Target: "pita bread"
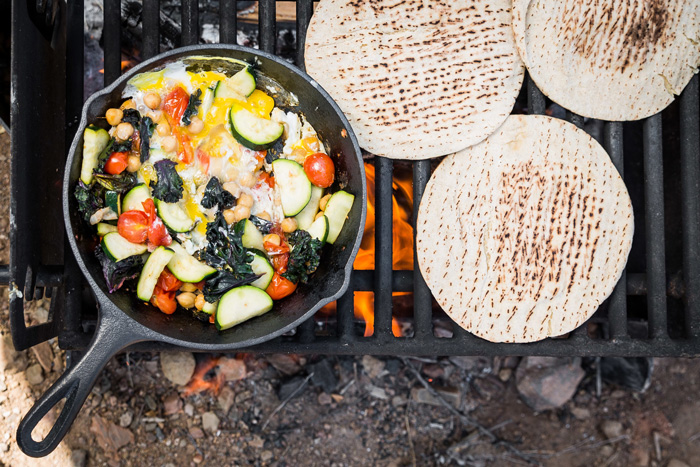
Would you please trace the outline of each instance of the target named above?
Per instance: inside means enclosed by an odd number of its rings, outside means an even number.
[[[657,113],[669,105],[688,83],[700,65],[700,0],[603,0],[592,2],[585,0],[513,0],[513,24],[519,52],[532,78],[543,93],[562,106],[582,116],[613,121],[638,120]]]
[[[567,333],[585,322],[611,293],[623,270],[631,247],[634,226],[631,202],[624,183],[603,148],[587,134],[570,123],[544,116],[514,116],[482,143],[445,158],[430,179],[420,205],[416,229],[416,248],[420,270],[440,306],[464,329],[492,342],[530,342]]]
[[[510,0],[452,0],[448,2],[431,0],[320,0],[306,34],[306,71],[327,90],[347,116],[363,148],[377,155],[399,159],[425,159],[451,153],[481,141],[498,127],[510,114],[523,80],[524,70],[516,49],[511,23]]]

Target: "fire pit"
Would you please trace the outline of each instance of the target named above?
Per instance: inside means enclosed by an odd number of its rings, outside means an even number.
[[[601,305],[593,319],[569,335],[532,344],[496,344],[483,341],[453,326],[437,306],[414,263],[412,224],[434,161],[406,163],[369,155],[365,163],[372,193],[365,236],[348,293],[291,333],[246,351],[334,354],[440,355],[700,355],[700,191],[698,187],[700,156],[699,80],[697,75],[677,101],[662,113],[635,124],[587,121],[550,104],[528,79],[514,111],[562,116],[600,139],[619,171],[624,174],[635,207],[636,233],[628,268],[610,299]],[[313,10],[313,0],[297,0],[289,35],[295,40],[278,49],[283,23],[276,24],[276,1],[262,0],[253,13],[258,25],[246,23],[235,15],[236,0],[164,2],[129,2],[126,14],[119,0],[105,0],[101,38],[94,40],[84,37],[84,2],[47,2],[53,10],[36,15],[34,2],[13,1],[13,54],[11,264],[0,271],[0,279],[11,287],[11,324],[15,346],[22,350],[56,336],[62,349],[83,350],[93,338],[97,309],[64,239],[60,203],[60,172],[82,108],[86,80],[103,78],[102,86],[116,80],[124,67],[162,51],[165,37],[173,46],[193,44],[214,38],[232,44],[242,39],[238,32],[245,30],[263,50],[287,55],[303,67],[305,32]],[[26,327],[24,303],[44,297],[52,298],[48,323]],[[87,72],[95,67],[86,61],[86,50],[96,47],[104,50],[103,74],[96,78]],[[137,350],[163,349],[163,344],[137,344]],[[200,27],[206,14],[206,26],[212,21],[212,10],[216,28]],[[128,38],[129,57],[124,58],[123,49]],[[37,125],[41,127],[42,138],[36,138]]]

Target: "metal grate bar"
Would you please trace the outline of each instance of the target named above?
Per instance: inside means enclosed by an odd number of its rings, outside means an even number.
[[[375,216],[376,220],[375,229],[375,264],[374,287],[375,336],[391,336],[392,319],[392,281],[393,269],[392,264],[393,260],[392,255],[393,204],[392,199],[393,173],[393,160],[382,157],[375,157]]]
[[[148,59],[156,55],[160,52],[159,35],[159,30],[160,20],[159,16],[160,10],[160,0],[143,0],[143,19],[142,23],[143,37],[143,48],[142,52],[145,59]]]
[[[528,75],[526,79],[527,85],[528,106],[528,110],[529,114],[536,114],[541,115],[545,113],[546,107],[545,99],[544,95],[537,87],[532,79]]]
[[[646,255],[648,320],[651,338],[662,338],[667,337],[666,304],[666,278],[665,255],[663,170],[662,125],[661,113],[645,119],[643,126],[645,209]]]
[[[221,0],[220,5],[220,42],[222,43],[237,44],[237,13],[236,0]]]
[[[567,110],[566,112],[567,120],[568,121],[573,124],[579,128],[583,129],[584,123],[584,118],[581,116],[571,112]]]
[[[414,314],[414,321],[415,337],[421,339],[426,339],[433,336],[432,323],[432,302],[431,293],[420,271],[415,248],[415,226],[417,226],[417,221],[418,209],[428,181],[431,174],[431,160],[416,161],[413,165],[413,194],[414,198],[413,207],[414,243],[414,261],[413,282],[414,296],[413,294]]]
[[[696,74],[681,95],[680,110],[681,166],[681,175],[683,235],[683,265],[685,288],[685,309],[686,337],[700,337],[700,177],[700,98],[699,94],[700,80]]]
[[[337,315],[337,325],[338,335],[345,341],[354,341],[356,337],[354,329],[354,291],[351,284],[346,293],[336,301],[337,307],[336,311]]]
[[[183,0],[181,13],[182,21],[182,41],[183,45],[196,45],[199,41],[199,29],[198,6],[198,0]]]
[[[260,43],[260,47],[263,51],[274,54],[276,47],[276,4],[275,0],[259,0],[259,21]]]
[[[626,274],[626,270],[624,270],[612,294],[609,302],[608,315],[610,330],[610,337],[614,339],[622,338],[627,336],[627,303],[626,296],[627,290],[626,283],[627,279]],[[604,132],[604,146],[620,175],[624,180],[623,139],[623,127],[621,123],[617,122],[610,122],[605,125]]]
[[[104,5],[104,26],[103,30],[104,46],[104,82],[105,86],[109,85],[121,75],[121,9],[119,0],[105,0]]]
[[[314,340],[314,332],[315,320],[312,318],[301,323],[297,328],[297,332],[299,337],[299,341],[303,343],[308,343]]]
[[[304,58],[306,33],[313,11],[313,0],[297,0],[296,5],[296,12],[297,24],[296,28],[297,34],[296,65],[303,70],[305,70]]]

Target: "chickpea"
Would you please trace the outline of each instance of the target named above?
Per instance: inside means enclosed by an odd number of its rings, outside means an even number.
[[[259,218],[262,219],[269,221],[271,221],[271,217],[269,213],[267,211],[263,211],[255,215]]]
[[[238,197],[240,193],[240,186],[234,181],[223,183],[222,188],[225,190],[231,193],[234,197]]]
[[[229,167],[225,172],[225,176],[226,180],[230,181],[234,180],[238,178],[239,172],[237,168],[233,167]]]
[[[197,310],[201,311],[203,308],[206,302],[203,294],[198,294],[195,299],[194,304]]]
[[[157,132],[159,136],[164,137],[169,136],[171,131],[170,126],[166,121],[162,121],[162,122],[157,124],[156,131]]]
[[[188,126],[188,131],[192,134],[196,134],[200,133],[203,129],[204,127],[204,123],[200,118],[196,117],[192,117],[191,120],[190,124]]]
[[[246,187],[250,187],[254,186],[256,182],[254,177],[253,177],[252,173],[248,172],[244,172],[246,173],[241,174],[239,178],[239,182],[241,186]]]
[[[185,282],[180,288],[180,291],[185,292],[195,292],[198,290],[196,286],[194,284]]]
[[[230,225],[230,224],[234,223],[235,219],[234,209],[227,209],[223,211],[223,215],[226,222],[226,223]]]
[[[328,195],[323,196],[320,201],[319,207],[321,211],[325,211],[327,204],[331,196],[331,194],[326,194]]]
[[[130,123],[122,122],[117,125],[116,130],[116,135],[117,139],[124,141],[128,139],[133,135],[134,131],[134,127]]]
[[[176,296],[177,301],[183,308],[188,309],[192,308],[195,304],[196,298],[195,294],[191,292],[185,292]],[[202,297],[204,295],[199,295]]]
[[[239,198],[237,204],[237,205],[252,208],[253,204],[254,204],[254,200],[252,196],[246,193],[242,193]]]
[[[105,117],[110,126],[116,126],[121,123],[123,116],[123,111],[119,109],[115,108],[111,108],[106,111]]]
[[[144,104],[151,109],[156,109],[160,106],[161,102],[161,97],[156,93],[151,91],[146,93],[143,98]]]
[[[171,136],[167,136],[161,139],[161,149],[166,152],[173,152],[176,150],[177,146],[177,141],[175,137]]]
[[[163,112],[160,110],[154,110],[150,112],[148,112],[148,116],[150,117],[152,121],[157,123],[161,121],[163,118]]]
[[[251,216],[250,215],[250,208],[245,206],[236,206],[233,211],[234,217],[234,222],[237,222],[241,220],[246,219]]]
[[[314,218],[314,220],[316,220],[323,216],[324,216],[324,212],[323,211],[319,211]]]
[[[275,234],[268,234],[263,238],[264,242],[268,242],[278,246],[281,244],[281,239],[279,235]]]
[[[133,173],[139,170],[141,166],[140,158],[137,156],[132,155],[127,158],[129,159],[128,160],[127,171]]]
[[[288,233],[295,232],[293,231],[297,230],[298,225],[297,221],[293,218],[285,218],[281,223],[281,227],[283,231],[283,232]]]
[[[135,109],[136,107],[134,101],[133,103],[133,99],[129,99],[127,100],[121,104],[120,108],[121,110],[130,109]]]

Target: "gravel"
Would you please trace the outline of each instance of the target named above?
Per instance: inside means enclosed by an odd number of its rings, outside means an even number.
[[[196,366],[196,362],[194,356],[191,352],[161,352],[160,357],[161,368],[165,377],[174,384],[182,386],[186,385],[192,376]]]
[[[44,380],[42,368],[40,364],[33,364],[27,368],[26,372],[25,372],[27,380],[31,385],[37,385],[41,384]]]

